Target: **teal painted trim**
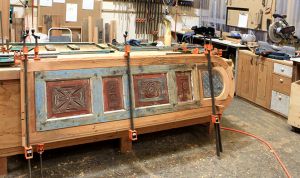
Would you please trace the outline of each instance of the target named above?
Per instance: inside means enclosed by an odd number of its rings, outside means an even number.
[[[35,72],[35,88],[36,110],[36,127],[37,131],[45,131],[92,124],[106,122],[129,119],[129,105],[127,69],[123,67],[116,67],[114,68],[103,68],[87,69],[69,70],[53,71]],[[46,89],[46,81],[69,80],[73,80],[76,79],[90,79],[91,91],[92,113],[90,114],[53,119],[47,119],[47,109],[46,102],[47,98]],[[132,70],[133,75],[155,73],[167,73],[167,80],[169,95],[169,104],[157,105],[147,107],[135,108],[134,115],[135,118],[185,110],[199,108],[201,105],[199,101],[192,100],[194,101],[183,103],[178,103],[175,71],[187,71],[198,70],[191,65],[155,65],[151,66],[147,66],[133,67]],[[122,76],[123,86],[124,110],[109,112],[104,112],[104,106],[102,78],[108,76]],[[135,100],[133,94],[133,103],[135,106]]]

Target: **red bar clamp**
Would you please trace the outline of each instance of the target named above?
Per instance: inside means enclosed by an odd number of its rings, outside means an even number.
[[[196,48],[192,50],[192,54],[199,54],[199,48]]]
[[[125,55],[126,58],[131,51],[131,49],[130,45],[125,45],[124,49]]]
[[[204,53],[207,54],[208,54],[208,51],[212,51],[213,49],[213,45],[211,44],[205,44],[204,46],[205,50]]]
[[[220,124],[222,119],[222,114],[220,112],[218,115],[217,113],[219,120]]]
[[[40,60],[39,55],[39,48],[37,45],[34,49],[34,60]]]
[[[36,150],[37,148],[37,153],[41,154],[45,151],[44,146],[44,144],[38,144]]]
[[[32,146],[28,147],[24,147],[25,155],[25,157],[28,161],[28,159],[32,159],[33,157],[33,151]]]
[[[137,135],[137,131],[135,130],[129,130],[129,139],[132,141],[136,141],[138,139]]]
[[[211,116],[212,122],[213,124],[220,123],[220,120],[219,115],[213,115]]]

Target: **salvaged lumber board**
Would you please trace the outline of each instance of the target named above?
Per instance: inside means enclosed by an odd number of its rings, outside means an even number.
[[[37,61],[29,61],[28,66],[29,109],[30,127],[30,141],[33,146],[43,143],[49,149],[110,139],[120,138],[122,152],[131,150],[131,142],[128,138],[128,131],[130,127],[129,114],[128,80],[127,76],[126,61],[122,55],[117,56],[111,55],[100,55],[93,57],[87,57],[44,59]],[[203,55],[156,55],[138,56],[132,55],[132,82],[135,126],[139,134],[198,124],[210,123],[211,107],[207,71],[207,58]],[[24,108],[23,103],[24,93],[22,85],[23,81],[23,66],[18,74],[11,74],[15,77],[21,76],[19,80],[12,80],[13,77],[2,78],[0,84],[0,117],[0,142],[5,144],[0,144],[0,157],[4,157],[23,153],[22,146],[24,146],[25,135]],[[234,95],[234,82],[231,62],[218,57],[213,57],[215,92],[217,104],[224,106],[224,110],[229,105]]]

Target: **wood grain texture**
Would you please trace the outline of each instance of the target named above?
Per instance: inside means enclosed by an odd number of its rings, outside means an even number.
[[[122,54],[118,56],[108,56],[90,57],[84,59],[80,58],[65,59],[63,58],[50,59],[46,59],[38,61],[29,61],[28,72],[40,71],[63,70],[81,69],[88,68],[97,68],[102,67],[100,68],[121,67],[126,67],[127,63]],[[170,55],[136,56],[133,55],[131,58],[131,65],[134,66],[162,65],[179,64],[187,64],[187,60],[189,64],[204,64],[208,61],[204,55],[198,54],[200,55]],[[218,57],[212,57],[212,61],[217,63],[217,65],[227,69],[228,65],[226,61],[222,60],[222,58]],[[111,60],[115,60],[112,64]]]
[[[257,76],[254,87],[256,88],[255,99],[255,103],[266,108],[269,108],[270,106],[271,99],[272,85],[272,74],[273,64],[271,61],[262,59],[260,61],[256,62],[255,66],[256,68],[255,75],[257,75]]]
[[[20,84],[18,80],[12,80],[10,81],[0,81],[0,119],[1,126],[0,129],[0,149],[7,149],[22,145],[21,144],[21,126],[20,117],[21,113],[20,102]]]
[[[0,33],[3,33],[4,39],[9,39],[10,34],[9,33],[9,16],[10,6],[10,2],[7,0],[2,0],[0,3],[0,10],[2,14],[2,18],[1,20],[3,27],[3,32]]]
[[[4,176],[7,175],[7,157],[0,157],[0,176]]]
[[[97,18],[101,18],[101,1],[95,1],[94,8],[93,10],[88,10],[82,9],[82,0],[67,0],[66,3],[53,3],[53,7],[47,7],[39,6],[38,9],[38,26],[43,26],[43,22],[42,19],[44,15],[54,16],[52,15],[60,16],[62,20],[61,19],[61,24],[62,26],[75,27],[82,26],[84,19],[88,17],[89,16],[93,17],[92,19],[92,23],[95,24]],[[65,21],[66,17],[66,4],[69,3],[73,3],[78,5],[77,10],[78,8],[78,17],[76,22],[67,22]]]
[[[298,82],[294,82],[291,87],[291,93],[289,109],[288,122],[291,125],[295,127],[300,128],[300,101],[300,81],[296,81]]]

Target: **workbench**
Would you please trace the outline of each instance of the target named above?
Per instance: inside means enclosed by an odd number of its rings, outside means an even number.
[[[286,60],[277,60],[256,55],[252,52],[247,50],[241,50],[239,53],[240,58],[240,62],[237,68],[238,70],[237,86],[236,91],[237,96],[241,97],[256,104],[285,117],[287,117],[289,113],[289,108],[291,89],[293,69],[293,62]]]
[[[293,129],[298,130],[300,129],[300,108],[299,110],[300,104],[300,57],[296,58],[291,58],[291,61],[293,61],[293,75],[292,80],[293,82],[291,88],[291,97],[289,106],[289,110],[288,121],[289,125],[291,125]]]
[[[49,58],[38,60],[29,60],[28,65],[29,110],[30,142],[35,149],[37,144],[45,144],[45,150],[105,140],[112,139],[120,139],[121,152],[131,151],[132,142],[129,138],[128,131],[130,129],[128,87],[126,61],[121,51],[109,54],[95,54],[59,55],[55,58]],[[207,59],[203,54],[168,54],[168,52],[153,52],[132,52],[132,82],[135,125],[138,134],[142,134],[180,127],[198,124],[208,124],[210,133],[212,129],[211,114],[211,102],[208,82]],[[5,174],[7,157],[24,153],[25,137],[24,96],[23,77],[24,73],[23,66],[0,68],[0,165],[1,163],[0,174]],[[216,103],[220,108],[218,112],[222,113],[228,106],[233,99],[235,88],[231,61],[213,55],[212,59],[214,70],[214,76]]]
[[[216,38],[212,38],[212,43],[214,47],[224,50],[222,58],[223,57],[227,59],[233,59],[234,66],[234,71],[235,79],[237,79],[237,68],[239,61],[239,50],[241,50],[250,49],[245,45],[244,45],[227,40],[221,40]],[[192,40],[190,43],[203,45],[204,43],[205,38],[201,35],[193,35]],[[181,42],[182,36],[186,33],[182,32],[177,32],[178,41]]]

